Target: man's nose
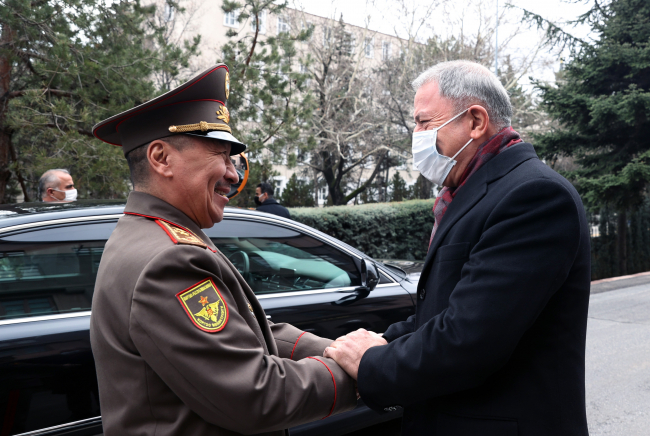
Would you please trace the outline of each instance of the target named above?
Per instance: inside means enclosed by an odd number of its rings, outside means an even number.
[[[227,170],[225,175],[225,179],[231,184],[235,184],[239,182],[239,176],[235,169],[234,164],[233,166],[230,162],[227,166]]]

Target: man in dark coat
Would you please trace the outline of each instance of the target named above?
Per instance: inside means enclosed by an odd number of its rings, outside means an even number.
[[[414,81],[415,103],[414,164],[425,176],[443,185],[434,207],[436,222],[417,292],[417,313],[406,321],[392,325],[382,336],[361,330],[341,338],[324,352],[358,380],[359,393],[366,404],[378,412],[403,407],[403,435],[474,436],[587,435],[584,370],[586,328],[590,281],[590,236],[582,202],[572,185],[539,160],[532,145],[523,142],[510,126],[511,107],[507,93],[494,75],[485,68],[464,60],[435,65]]]
[[[291,219],[290,213],[287,208],[278,203],[278,202],[273,196],[273,187],[268,183],[264,182],[257,185],[256,189],[255,202],[257,206],[256,210],[276,215]]]

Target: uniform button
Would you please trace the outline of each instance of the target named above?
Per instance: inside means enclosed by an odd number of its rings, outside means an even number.
[[[420,299],[424,299],[426,292],[424,288],[422,288],[418,290],[418,294]]]

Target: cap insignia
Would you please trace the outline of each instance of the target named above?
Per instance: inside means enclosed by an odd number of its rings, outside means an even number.
[[[219,110],[216,111],[217,117],[217,118],[222,120],[226,123],[229,123],[230,119],[230,116],[229,111],[226,106],[222,106]]]
[[[225,81],[225,91],[226,99],[230,98],[229,97],[230,87],[230,83],[229,72],[226,72]]]
[[[228,307],[226,303],[212,279],[208,278],[183,291],[179,292],[176,296],[186,313],[195,326],[201,330],[211,333],[215,333],[222,330],[227,323],[229,315]]]
[[[202,240],[192,233],[186,230],[176,226],[168,224],[167,222],[160,220],[154,220],[158,225],[162,227],[175,244],[180,244],[193,245],[198,246],[203,248],[207,248],[207,244],[205,244]]]

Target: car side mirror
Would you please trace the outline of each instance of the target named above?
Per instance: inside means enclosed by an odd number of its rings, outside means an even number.
[[[361,281],[362,287],[366,288],[368,293],[372,291],[376,287],[379,282],[379,272],[377,267],[374,262],[373,262],[368,259],[363,259],[361,263]]]
[[[376,287],[379,281],[379,271],[375,263],[367,259],[363,259],[361,262],[361,285],[354,290],[354,294],[346,296],[336,301],[332,302],[333,305],[338,305],[343,306],[348,305],[367,297],[372,290]]]

